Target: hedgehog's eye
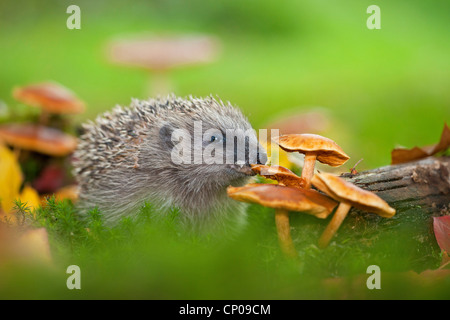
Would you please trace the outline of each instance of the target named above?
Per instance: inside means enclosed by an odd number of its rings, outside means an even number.
[[[210,143],[215,142],[220,142],[224,140],[219,134],[219,136],[213,135],[210,138]]]

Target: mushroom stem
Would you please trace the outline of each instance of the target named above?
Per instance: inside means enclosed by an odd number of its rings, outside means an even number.
[[[304,180],[304,187],[305,189],[309,189],[311,185],[311,180],[314,175],[315,162],[316,162],[317,155],[314,153],[306,153],[305,156],[304,161],[304,165],[303,167],[301,176]]]
[[[17,160],[21,159],[20,158],[21,153],[21,149],[17,147],[13,147],[13,152],[16,159]]]
[[[172,85],[168,74],[163,70],[162,70],[152,74],[150,81],[148,90],[148,94],[152,95],[153,96],[159,96],[157,95],[163,96],[169,94],[172,89]]]
[[[277,209],[275,213],[275,219],[280,246],[283,252],[289,257],[296,257],[297,255],[291,236],[290,232],[289,215],[288,211],[283,209]]]
[[[42,110],[40,115],[39,118],[39,124],[44,125],[42,126],[47,126],[49,122],[50,118],[50,113],[44,110]]]
[[[350,204],[345,202],[341,202],[336,211],[330,222],[321,236],[319,240],[319,248],[323,248],[327,247],[330,241],[339,228],[345,218],[347,214],[351,208]]]

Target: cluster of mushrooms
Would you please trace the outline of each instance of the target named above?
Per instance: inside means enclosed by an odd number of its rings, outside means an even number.
[[[300,177],[285,167],[280,166],[252,165],[253,171],[263,177],[277,181],[277,184],[251,183],[241,187],[228,187],[227,192],[231,198],[240,201],[258,204],[275,209],[275,219],[280,245],[284,253],[291,257],[296,257],[297,255],[290,233],[289,212],[294,211],[310,214],[321,219],[325,219],[335,210],[333,217],[319,239],[319,248],[326,248],[351,208],[354,207],[364,211],[371,212],[387,218],[394,216],[396,211],[382,199],[373,193],[362,189],[335,175],[323,172],[314,172],[316,161],[335,167],[343,165],[350,157],[332,140],[319,135],[311,134],[287,134],[272,139],[282,149],[287,152],[298,152],[305,155],[304,165]],[[310,188],[312,184],[318,191]]]
[[[47,175],[46,181],[46,185],[41,188],[36,184],[35,186],[39,193],[52,192],[54,188],[49,189],[48,185],[53,183],[55,168],[60,171],[63,164],[64,159],[72,153],[76,149],[77,143],[77,138],[73,135],[66,133],[69,121],[67,116],[82,113],[85,109],[85,104],[74,95],[69,89],[55,82],[43,82],[21,87],[16,87],[13,91],[13,97],[18,101],[28,106],[39,108],[39,113],[37,121],[33,121],[10,123],[5,123],[0,125],[0,141],[12,147],[16,154],[16,157],[22,162],[27,162],[30,157],[30,153],[34,153],[33,160],[38,161],[42,156],[41,163],[38,165],[44,168],[41,171],[41,175]],[[57,186],[58,190],[62,186]]]
[[[40,112],[38,123],[14,123],[2,124],[0,127],[0,139],[11,145],[16,149],[30,150],[52,156],[65,156],[71,153],[77,146],[76,137],[65,133],[60,129],[50,125],[49,123],[53,117],[61,117],[68,114],[77,114],[83,112],[85,108],[84,103],[74,96],[73,93],[66,88],[56,83],[50,82],[45,82],[22,87],[18,87],[13,90],[13,95],[15,99],[27,105],[39,108]]]

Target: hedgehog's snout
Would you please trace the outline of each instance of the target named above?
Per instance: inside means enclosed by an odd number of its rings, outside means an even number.
[[[257,156],[257,164],[260,164],[265,165],[267,163],[268,159],[268,157],[266,152],[260,144],[259,146]]]
[[[245,152],[241,153],[237,152],[237,150],[235,147],[234,158],[234,163],[230,166],[236,171],[242,173],[246,175],[255,175],[255,172],[251,168],[251,164],[265,164],[267,161],[267,154],[263,147],[257,142],[252,144],[246,137]]]
[[[246,165],[255,164],[265,164],[268,160],[266,151],[264,149],[256,140],[253,142],[250,141],[249,137],[245,137],[245,150],[244,161]],[[242,163],[239,158],[236,148],[235,149],[235,163]]]

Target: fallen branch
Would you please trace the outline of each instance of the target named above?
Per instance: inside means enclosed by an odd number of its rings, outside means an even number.
[[[424,212],[438,214],[445,214],[450,206],[450,157],[430,157],[421,160],[402,164],[387,166],[354,174],[343,174],[341,177],[366,190],[374,192],[398,211],[403,211],[413,208],[421,208]]]

